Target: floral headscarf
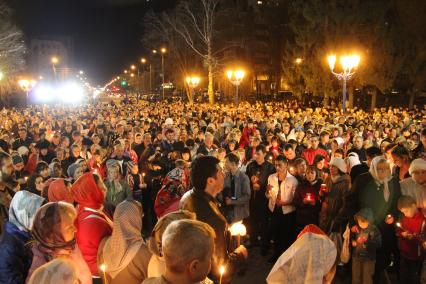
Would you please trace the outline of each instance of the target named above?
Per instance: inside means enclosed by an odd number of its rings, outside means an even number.
[[[22,231],[30,231],[32,227],[34,218],[37,211],[45,200],[41,197],[27,191],[18,191],[14,196],[11,202],[9,210],[9,221],[16,226]]]

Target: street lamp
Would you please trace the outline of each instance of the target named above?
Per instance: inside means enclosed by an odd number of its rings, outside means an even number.
[[[165,47],[161,48],[162,67],[162,92],[163,100],[164,102],[165,94],[165,90],[164,85],[165,87],[165,82],[164,65],[164,55],[167,51]]]
[[[25,93],[26,91],[26,103],[28,106],[28,101],[29,93],[34,87],[36,83],[36,81],[31,79],[22,79],[18,81],[19,88],[20,87]]]
[[[301,64],[303,60],[302,58],[296,58],[295,61],[296,64]]]
[[[239,90],[239,86],[241,83],[245,75],[245,71],[241,70],[242,69],[238,69],[236,70],[228,70],[226,74],[230,82],[235,86],[236,86],[236,90],[235,103],[238,108],[239,99],[238,95]]]
[[[342,68],[342,72],[340,73],[334,72],[334,70],[336,62],[336,55],[332,55],[328,56],[328,63],[331,70],[332,74],[334,74],[338,79],[343,81],[343,99],[342,106],[343,112],[346,112],[346,99],[347,85],[347,81],[350,80],[355,73],[355,69],[358,67],[360,60],[360,56],[358,55],[345,55],[340,57],[340,61]]]
[[[185,81],[190,89],[190,93],[192,100],[193,98],[195,88],[199,85],[200,81],[200,77],[196,76],[188,76]]]
[[[56,78],[56,67],[55,65],[59,63],[59,61],[58,57],[54,56],[51,59],[52,67],[54,75],[55,80]]]
[[[149,90],[151,94],[152,92],[152,65],[150,62],[149,67]],[[145,66],[147,62],[147,59],[145,58],[141,58],[141,63]],[[144,76],[144,90],[146,89],[145,84],[146,81]],[[144,72],[146,70],[145,67],[143,68]]]

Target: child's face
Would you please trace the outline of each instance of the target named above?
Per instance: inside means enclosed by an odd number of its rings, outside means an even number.
[[[367,221],[358,219],[357,221],[360,228],[363,229],[367,229],[369,225],[369,222]]]
[[[415,204],[412,204],[411,207],[406,208],[402,208],[400,211],[404,214],[405,217],[409,218],[413,218],[417,211],[417,208]]]

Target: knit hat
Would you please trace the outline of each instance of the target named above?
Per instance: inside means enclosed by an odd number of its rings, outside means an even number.
[[[359,212],[355,214],[355,220],[358,217],[360,217],[367,220],[370,224],[374,222],[374,216],[373,211],[369,208],[362,208]]]
[[[426,170],[426,161],[423,159],[419,158],[412,161],[409,168],[409,173],[411,176],[413,172],[417,170]]]
[[[341,172],[346,173],[347,173],[347,166],[345,162],[342,158],[339,158],[333,157],[330,162],[330,165],[337,167]]]
[[[23,158],[19,155],[13,155],[12,158],[13,165],[16,165],[20,163],[24,163],[24,162]]]

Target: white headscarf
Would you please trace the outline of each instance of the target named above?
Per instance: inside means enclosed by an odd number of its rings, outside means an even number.
[[[117,207],[114,213],[114,222],[112,235],[106,241],[103,250],[103,257],[106,267],[106,271],[113,279],[132,261],[139,250],[142,244],[144,244],[141,233],[142,227],[142,208],[136,201],[122,201]]]
[[[73,284],[77,283],[78,279],[78,273],[76,268],[72,262],[66,259],[58,258],[46,263],[35,270],[30,279],[28,283],[31,284],[43,283],[44,284],[55,284],[59,283],[64,284]]]
[[[18,191],[14,196],[11,202],[9,210],[9,221],[16,226],[22,231],[30,231],[32,227],[33,221],[35,214],[40,207],[43,203],[45,199],[35,194],[29,192],[29,191],[24,190],[22,191]]]
[[[345,159],[349,167],[349,171],[356,165],[357,165],[361,164],[358,154],[354,152],[350,152],[352,153],[349,153],[346,159]]]
[[[309,232],[304,234],[293,243],[291,247],[284,252],[277,261],[266,279],[268,284],[323,284],[323,278],[332,268],[336,260],[337,251],[333,242],[326,236]]]
[[[372,176],[377,184],[379,185],[383,184],[384,186],[384,192],[383,190],[384,196],[384,200],[387,202],[389,199],[390,193],[388,183],[391,179],[392,178],[389,164],[388,163],[389,168],[389,176],[385,177],[385,179],[381,180],[378,178],[377,165],[382,162],[384,162],[389,163],[388,162],[384,156],[378,156],[374,158],[373,157],[369,171]]]

